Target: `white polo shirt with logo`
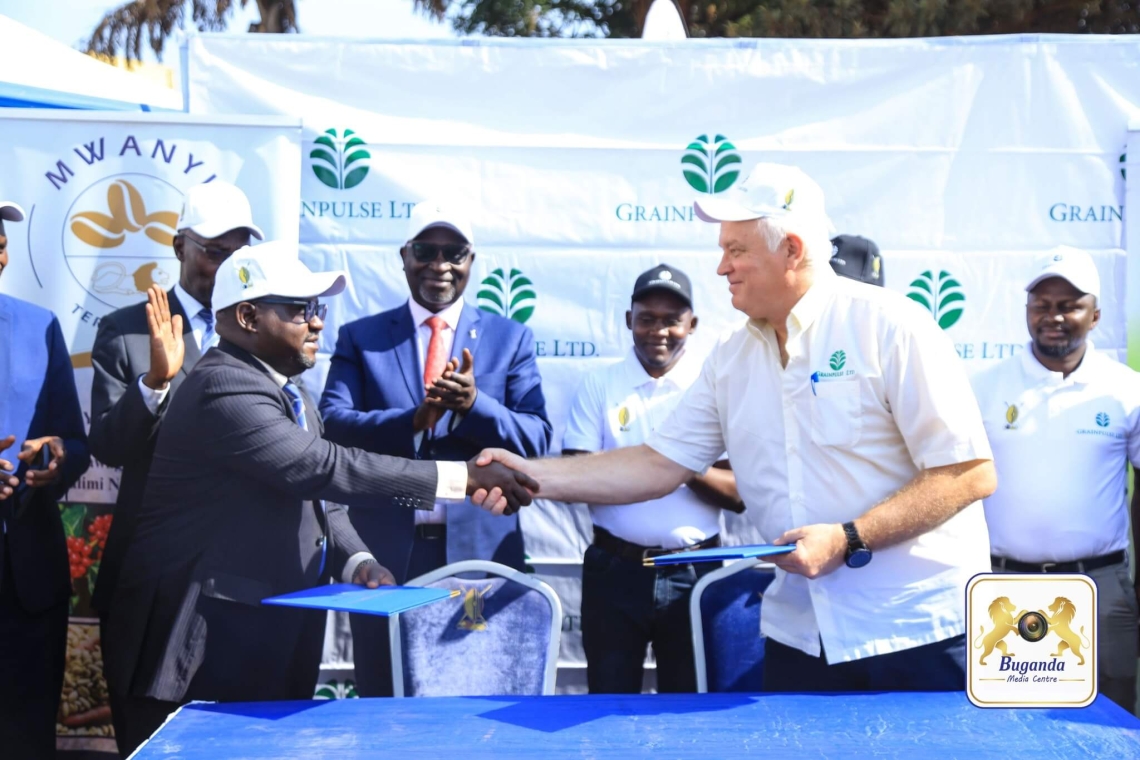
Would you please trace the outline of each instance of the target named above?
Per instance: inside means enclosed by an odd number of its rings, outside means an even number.
[[[775,334],[769,323],[752,321],[722,340],[669,420],[652,434],[647,445],[689,469],[701,472],[726,449],[744,502],[759,516],[761,535],[776,537],[790,529],[818,523],[840,523],[855,519],[902,488],[925,469],[992,458],[980,416],[965,370],[949,338],[920,306],[895,292],[837,277],[825,263],[816,267],[816,282],[794,308],[788,320],[787,367],[782,367]],[[817,657],[821,642],[829,664],[889,653],[940,641],[964,633],[964,589],[971,575],[990,571],[989,544],[981,502],[970,505],[933,531],[896,545],[876,550],[869,565],[855,570],[845,566],[814,580],[780,571],[763,597],[761,628],[763,635]]]
[[[596,452],[642,444],[669,416],[701,372],[701,360],[687,351],[667,374],[656,380],[647,373],[632,349],[622,361],[589,374],[585,377],[572,406],[563,440],[563,449]],[[702,499],[684,484],[671,494],[660,499],[626,505],[589,505],[593,523],[621,539],[643,546],[673,549],[695,544],[718,533],[720,529],[720,509]]]
[[[1140,464],[1140,374],[1098,351],[1089,343],[1081,365],[1067,377],[1044,367],[1035,357],[1031,345],[1014,357],[978,373],[972,380],[993,450],[999,488],[984,504],[993,554],[1008,559],[1036,563],[1072,561],[1102,556],[1128,547],[1127,463]]]

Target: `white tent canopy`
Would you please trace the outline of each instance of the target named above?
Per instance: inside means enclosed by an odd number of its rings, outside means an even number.
[[[143,78],[98,61],[5,16],[0,15],[0,48],[5,51],[6,66],[0,67],[0,107],[45,107],[110,110],[183,110],[181,93],[157,85]]]

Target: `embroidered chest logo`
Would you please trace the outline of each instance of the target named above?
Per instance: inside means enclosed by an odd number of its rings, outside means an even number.
[[[1110,424],[1110,418],[1107,413],[1101,412],[1096,415],[1095,421],[1098,427],[1107,428]]]
[[[1016,425],[1019,415],[1017,404],[1007,404],[1007,408],[1005,414],[1005,418],[1006,422],[1005,429],[1017,429]]]
[[[494,587],[489,584],[484,589],[471,588],[466,591],[463,601],[464,616],[459,622],[457,627],[462,630],[473,631],[486,631],[489,625],[483,615],[484,605],[484,595]]]
[[[621,432],[629,432],[631,429],[630,424],[632,417],[628,407],[622,406],[617,413],[617,420],[619,424],[619,428]]]
[[[855,374],[855,370],[846,367],[847,357],[845,351],[841,349],[833,352],[829,357],[828,364],[830,371],[821,371],[813,373],[811,377],[813,392],[815,384],[823,381],[839,379],[851,376]]]

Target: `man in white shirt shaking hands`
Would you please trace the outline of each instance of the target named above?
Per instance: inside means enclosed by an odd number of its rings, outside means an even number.
[[[747,324],[722,340],[673,414],[643,445],[582,457],[530,461],[501,450],[485,451],[480,461],[499,461],[534,477],[544,498],[573,502],[620,504],[662,497],[728,452],[743,502],[760,517],[761,532],[776,544],[795,544],[796,550],[775,560],[779,570],[763,601],[761,631],[766,635],[765,688],[774,691],[960,690],[965,684],[964,588],[971,575],[989,570],[988,537],[980,500],[996,489],[996,475],[977,404],[952,344],[926,312],[899,294],[837,277],[827,262],[831,251],[822,190],[798,168],[760,163],[744,183],[718,197],[698,200],[695,210],[704,221],[720,223],[720,274],[728,280],[733,306],[750,317]]]

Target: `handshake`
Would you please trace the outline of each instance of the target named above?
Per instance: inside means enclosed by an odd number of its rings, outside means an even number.
[[[474,504],[480,506],[496,515],[513,515],[522,507],[530,505],[539,490],[539,483],[528,473],[529,467],[526,459],[501,449],[487,449],[466,463],[468,475],[467,492]]]

